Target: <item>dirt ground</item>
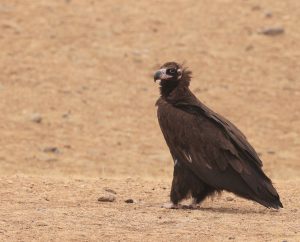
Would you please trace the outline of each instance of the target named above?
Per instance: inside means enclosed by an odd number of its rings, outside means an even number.
[[[91,179],[47,178],[20,176],[0,179],[1,199],[1,209],[0,232],[1,240],[14,241],[107,241],[115,240],[120,241],[126,240],[145,241],[267,241],[299,241],[299,224],[300,208],[296,205],[300,195],[298,183],[293,181],[276,183],[282,195],[285,208],[279,211],[267,209],[227,193],[213,200],[206,200],[199,209],[193,210],[188,209],[174,210],[160,208],[161,204],[167,200],[167,192],[170,188],[168,180],[156,179],[147,180],[139,178],[116,179],[108,178]],[[96,200],[104,193],[106,188],[110,188],[117,193],[115,202],[100,203]],[[129,198],[133,199],[134,203],[124,203]]]
[[[259,0],[203,0],[129,1],[61,0],[1,0],[0,5],[0,111],[0,241],[72,241],[109,240],[168,241],[172,240],[187,241],[195,240],[218,241],[230,240],[237,241],[300,241],[300,163],[299,159],[300,153],[300,33],[299,29],[300,1]],[[264,163],[264,169],[274,182],[285,208],[278,211],[265,209],[261,206],[226,193],[212,201],[207,199],[198,210],[168,210],[160,207],[168,198],[172,173],[172,161],[158,126],[154,104],[158,96],[158,87],[154,84],[152,76],[155,69],[167,61],[183,62],[193,71],[192,90],[205,104],[232,121],[242,130],[259,153]],[[106,193],[106,187],[116,191],[116,202],[97,202],[97,198]],[[262,34],[268,28],[282,28],[283,32],[276,35]],[[135,200],[128,204],[123,201],[129,198]]]

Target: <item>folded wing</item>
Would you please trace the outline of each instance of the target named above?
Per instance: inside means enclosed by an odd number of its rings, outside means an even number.
[[[162,115],[158,114],[161,128],[172,155],[185,164],[204,182],[218,189],[223,189],[237,194],[243,197],[255,200],[265,206],[277,208],[282,206],[277,193],[270,180],[261,169],[262,163],[254,149],[249,143],[244,135],[231,123],[221,116],[215,113],[197,100],[194,104],[179,102],[170,106],[164,107],[169,110],[157,111],[165,113]]]

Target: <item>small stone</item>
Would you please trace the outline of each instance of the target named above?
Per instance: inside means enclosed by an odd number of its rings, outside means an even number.
[[[56,154],[60,153],[59,149],[56,147],[47,147],[42,150],[46,153],[56,153]]]
[[[254,49],[254,46],[253,45],[250,45],[246,46],[245,50],[248,51],[250,51]]]
[[[267,152],[267,153],[272,155],[275,154],[275,151],[270,150],[268,151]]]
[[[255,5],[252,7],[252,11],[257,11],[261,10],[261,6],[257,5]]]
[[[42,116],[40,114],[36,113],[34,115],[33,113],[30,119],[31,121],[37,123],[41,123],[42,121]]]
[[[273,16],[272,12],[268,11],[270,12],[266,12],[265,15],[266,18],[271,18]]]
[[[105,194],[107,195],[100,196],[98,199],[99,202],[113,202],[117,199],[116,198],[114,195],[110,194]]]
[[[236,239],[234,238],[236,237],[230,237],[227,239],[232,240]]]
[[[129,199],[125,200],[125,203],[134,203],[134,200],[132,199]]]
[[[226,200],[229,201],[234,201],[234,198],[230,197],[226,197]]]
[[[284,34],[285,31],[284,28],[280,27],[271,27],[269,28],[265,28],[259,31],[258,33],[261,34],[268,36],[275,36],[279,35]]]
[[[38,221],[37,223],[36,221],[36,226],[42,226],[40,227],[48,226],[48,224],[44,222],[40,221]]]
[[[104,188],[105,191],[113,194],[117,194],[117,192],[112,189],[108,188]]]

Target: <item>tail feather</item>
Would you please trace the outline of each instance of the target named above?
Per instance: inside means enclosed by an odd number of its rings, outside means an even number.
[[[252,169],[251,175],[243,172],[242,177],[243,179],[247,184],[251,190],[251,192],[247,195],[249,195],[251,199],[261,204],[266,207],[271,208],[280,209],[278,208],[283,208],[283,206],[280,200],[280,198],[270,179],[268,178],[264,178],[267,176],[262,176],[258,173],[253,170]]]
[[[254,200],[264,206],[268,208],[272,208],[276,209],[283,208],[283,206],[279,198],[279,197],[272,200],[262,200],[261,198],[257,197],[253,197],[253,201]]]

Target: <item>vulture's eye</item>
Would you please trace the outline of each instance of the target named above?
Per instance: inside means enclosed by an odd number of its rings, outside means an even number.
[[[170,70],[169,68],[169,73],[171,74],[175,74],[176,73],[176,69],[175,68],[171,68]]]

